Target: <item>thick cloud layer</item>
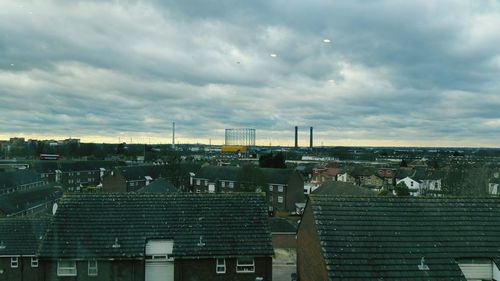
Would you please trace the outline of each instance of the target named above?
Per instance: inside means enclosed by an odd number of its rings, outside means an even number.
[[[79,137],[83,140],[112,141],[135,139],[139,141],[170,142],[171,121],[175,121],[180,142],[222,142],[225,128],[257,128],[258,144],[292,145],[294,125],[302,129],[301,138],[306,145],[308,126],[315,126],[316,145],[387,145],[496,146],[500,133],[500,3],[496,1],[329,1],[206,1],[54,1],[5,1],[0,4],[0,122],[0,137],[16,136],[35,137]]]

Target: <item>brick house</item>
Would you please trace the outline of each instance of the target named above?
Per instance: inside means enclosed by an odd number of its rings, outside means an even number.
[[[47,226],[48,220],[44,219],[12,218],[2,218],[0,221],[0,280],[25,281],[39,281],[43,280],[43,272],[39,265],[39,260],[37,255],[37,251],[40,245]]]
[[[500,235],[500,198],[440,198],[388,197],[347,197],[311,195],[298,230],[297,265],[299,280],[305,281],[326,280],[472,280],[498,280],[500,260]]]
[[[150,184],[154,180],[160,178],[168,178],[168,171],[165,165],[146,165],[142,166],[131,166],[117,167],[105,175],[102,180],[103,190],[106,192],[127,192],[136,191],[145,186]]]
[[[61,185],[71,191],[80,191],[82,186],[95,186],[101,183],[102,178],[107,170],[108,171],[119,165],[123,165],[123,162],[113,161],[57,161],[55,162],[39,161],[34,163],[33,169],[40,174],[41,178],[46,180],[49,182],[55,182]]]
[[[76,194],[63,197],[42,245],[40,253],[40,264],[43,268],[45,280],[127,280],[142,281],[173,280],[177,281],[190,280],[239,280],[243,281],[272,280],[272,258],[273,252],[265,198],[262,194],[248,193],[207,194],[179,193],[168,194],[132,193],[108,193],[106,194]]]
[[[330,164],[320,166],[313,168],[313,171],[311,181],[313,184],[318,185],[328,181],[336,181],[337,179],[338,174],[340,173],[340,169],[337,163],[328,163]]]
[[[211,193],[216,192],[249,191],[266,192],[270,211],[284,211],[291,212],[295,210],[295,204],[304,202],[305,198],[304,193],[304,182],[300,173],[292,169],[259,168],[255,167],[215,166],[204,166],[193,178],[193,192],[207,192]],[[255,190],[248,190],[249,186],[255,187]]]

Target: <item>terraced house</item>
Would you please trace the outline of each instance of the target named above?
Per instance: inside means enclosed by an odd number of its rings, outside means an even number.
[[[47,180],[41,179],[39,175],[29,170],[15,170],[11,171],[0,171],[0,195],[9,193],[17,191],[23,191],[28,190],[32,188],[43,186],[47,184]]]
[[[270,211],[282,211],[291,212],[295,210],[295,204],[304,202],[304,182],[302,177],[299,172],[291,169],[262,168],[252,167],[216,166],[206,166],[201,168],[199,172],[194,175],[192,180],[194,192],[206,192],[210,193],[219,192],[249,191],[266,192]]]
[[[65,196],[61,201],[40,251],[40,265],[44,271],[44,280],[88,280],[157,281],[232,280],[248,281],[261,280],[272,280],[272,259],[273,251],[269,223],[267,219],[267,205],[263,195],[253,193],[197,194],[177,193],[173,194],[123,193],[111,193],[107,194],[81,194]]]
[[[0,219],[0,280],[11,281],[35,281],[44,280],[37,253],[47,226],[48,220],[44,219],[10,218]]]
[[[298,231],[297,268],[300,281],[333,280],[488,280],[500,280],[500,198],[445,198],[383,197],[346,197],[313,195],[309,199]]]

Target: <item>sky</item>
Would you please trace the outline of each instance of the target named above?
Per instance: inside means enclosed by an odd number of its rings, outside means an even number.
[[[230,0],[160,1],[7,1],[0,1],[0,140],[15,136],[29,138],[79,138],[84,142],[171,143],[172,121],[176,123],[176,143],[223,143],[225,128],[256,128],[257,145],[294,145],[294,126],[298,126],[300,145],[308,145],[309,126],[314,127],[315,145],[412,146],[479,146],[500,147],[500,1],[476,0],[405,1],[387,0],[360,1],[311,0],[307,1],[281,0],[234,1]]]

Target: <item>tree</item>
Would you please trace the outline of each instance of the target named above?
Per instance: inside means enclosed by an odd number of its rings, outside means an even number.
[[[401,182],[396,185],[395,190],[397,196],[409,196],[410,194],[409,189],[405,182]]]
[[[286,168],[285,159],[285,155],[281,152],[279,152],[275,154],[271,152],[272,153],[265,154],[259,157],[259,167],[264,168]]]

